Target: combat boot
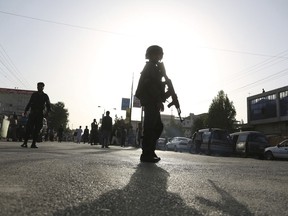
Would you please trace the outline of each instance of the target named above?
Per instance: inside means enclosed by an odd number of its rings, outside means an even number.
[[[31,145],[31,148],[39,148],[36,146],[36,142],[33,141]]]
[[[27,143],[23,143],[21,146],[21,147],[26,148],[27,148]]]

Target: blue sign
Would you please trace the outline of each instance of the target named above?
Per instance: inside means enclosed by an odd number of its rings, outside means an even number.
[[[122,98],[121,110],[127,110],[130,106],[130,99],[128,98]]]

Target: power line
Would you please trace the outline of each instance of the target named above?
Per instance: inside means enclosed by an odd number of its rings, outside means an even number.
[[[288,53],[288,50],[285,50],[274,56],[270,58],[260,62],[256,64],[245,69],[241,70],[233,75],[233,76],[234,77],[226,82],[232,85],[232,83],[233,81],[238,80],[244,77],[253,72],[254,73],[272,66],[278,63],[285,61],[287,59],[277,58],[282,55]],[[240,74],[240,75],[235,77],[236,74]]]
[[[280,58],[288,60],[288,56],[282,56],[276,55],[276,56],[258,53],[249,52],[245,51],[234,50],[219,48],[209,47],[203,46],[202,48],[213,50],[221,51],[226,52],[236,53],[239,54],[239,53],[242,54],[258,56],[268,57],[275,58]]]
[[[283,74],[283,73],[287,73],[287,74],[284,75],[284,76],[288,75],[288,71],[288,68],[284,69],[278,72],[273,74],[261,79],[256,81],[243,86],[238,88],[231,91],[230,93],[236,91],[240,91],[238,90],[244,89],[248,87],[252,86],[256,84],[268,81],[272,81],[271,80],[279,77],[280,75],[283,76]]]
[[[221,48],[209,47],[204,47],[206,46],[202,47],[202,48],[224,52],[236,53],[239,54],[251,55],[258,56],[267,57],[271,58],[266,60],[248,68],[240,71],[239,73],[245,71],[247,72],[243,73],[242,73],[240,78],[243,77],[252,72],[259,71],[278,63],[281,62],[288,60],[287,51],[287,50],[283,52],[276,55],[270,55],[258,53],[244,51],[225,49]],[[3,11],[0,11],[0,13],[12,16],[14,16],[37,21],[43,22],[71,27],[85,30],[94,31],[112,34],[119,35],[125,35],[117,32],[103,30],[94,28],[76,25],[61,22],[55,21],[39,18],[12,13]],[[258,82],[260,82],[270,77],[270,76],[267,77],[262,79],[254,82],[254,83],[243,86],[236,89],[232,91],[235,91],[245,88],[253,84],[254,85]],[[236,79],[234,75],[232,82]],[[275,75],[270,75],[272,76],[276,75],[274,74]]]
[[[13,82],[13,81],[1,66],[0,64],[0,71],[4,78],[11,82],[12,84]]]
[[[39,18],[32,17],[28,16],[22,15],[17,14],[3,11],[0,11],[0,13],[13,16],[29,19],[44,22],[49,23],[71,27],[86,30],[100,32],[112,34],[125,36],[125,34],[117,32],[110,31],[104,30],[88,27],[82,26],[71,24],[55,21]],[[128,36],[127,34],[126,36]]]
[[[5,50],[4,48],[0,43],[0,58],[0,62],[12,76],[13,77],[25,87],[28,88],[29,84],[27,85],[25,84],[23,80],[25,80],[25,82],[28,83],[25,79],[24,76],[21,78],[20,79],[19,75],[21,76],[22,75],[17,68]],[[2,67],[2,73],[5,73],[5,76],[8,80],[8,74],[4,72],[4,70]],[[11,81],[10,78],[9,80]]]
[[[273,66],[276,64],[287,61],[288,59],[287,55],[288,51],[287,49],[275,55],[270,55],[255,53],[250,52],[240,51],[225,49],[208,47],[204,47],[204,48],[226,52],[230,52],[239,54],[245,54],[252,55],[256,56],[269,57],[269,58],[245,69],[241,70],[233,75],[232,74],[232,79],[225,81],[225,86],[230,85],[234,85],[232,82],[243,78],[248,76],[249,74],[254,73],[255,73]],[[287,69],[285,69],[281,71],[268,76],[262,79],[260,79],[254,82],[240,87],[230,91],[230,93],[238,92],[247,88],[258,85],[261,83],[273,80],[279,78],[279,76],[282,76],[282,73],[287,72]],[[288,74],[285,74],[284,76],[288,75]]]
[[[126,36],[132,36],[130,35],[129,35],[117,32],[104,30],[95,28],[82,26],[71,24],[61,22],[50,20],[39,18],[23,15],[13,13],[4,11],[0,11],[0,13],[13,16],[29,19],[30,19],[43,22],[55,24],[59,25],[63,25],[69,27],[77,28],[92,31],[94,31],[106,33],[119,35]],[[244,54],[267,57],[273,57],[282,58],[288,60],[288,56],[273,56],[265,54],[249,52],[245,51],[234,50],[219,48],[212,47],[202,46],[202,48],[213,50],[217,50],[219,51],[237,53]]]

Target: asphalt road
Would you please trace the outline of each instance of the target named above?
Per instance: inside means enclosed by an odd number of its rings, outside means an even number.
[[[0,141],[0,215],[6,216],[13,215],[49,215],[54,216],[67,215],[108,215],[125,216],[200,215],[249,215],[288,215],[288,161],[268,161],[250,158],[210,156],[163,151],[156,152],[163,159],[156,164],[139,163],[139,157],[142,150],[130,147],[122,148],[118,146],[113,146],[109,149],[102,149],[98,146],[92,146],[85,144],[46,142],[38,144],[39,149],[24,149],[20,147],[20,143]]]

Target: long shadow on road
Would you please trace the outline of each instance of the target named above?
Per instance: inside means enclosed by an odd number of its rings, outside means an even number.
[[[167,191],[169,174],[168,172],[154,164],[146,164],[140,163],[137,167],[128,184],[122,189],[118,189],[112,190],[102,195],[97,199],[90,202],[82,203],[77,206],[71,207],[55,212],[53,216],[58,216],[67,215],[71,216],[86,215],[108,216],[112,215],[123,216],[151,216],[155,215],[159,216],[166,215],[180,216],[203,215],[210,215],[213,211],[215,215],[253,215],[246,206],[238,201],[230,194],[218,186],[212,181],[208,179],[208,181],[212,187],[212,190],[216,191],[220,198],[218,201],[213,200],[209,200],[209,197],[202,197],[196,196],[195,201],[198,205],[197,210],[187,205],[184,201],[178,194]]]
[[[196,201],[205,206],[208,208],[212,208],[216,209],[221,212],[222,212],[226,215],[240,215],[251,216],[253,215],[246,206],[240,203],[231,195],[216,185],[212,180],[208,179],[208,182],[212,185],[213,189],[217,191],[221,198],[219,201],[214,201],[210,200],[207,198],[200,197],[196,197]]]
[[[201,215],[198,211],[186,205],[182,198],[178,195],[167,191],[167,184],[169,173],[161,168],[154,164],[139,164],[135,172],[132,176],[127,186],[122,189],[118,189],[110,191],[100,196],[99,199],[89,202],[83,203],[75,207],[70,207],[66,209],[58,211],[54,213],[55,216],[66,215],[103,215],[132,216],[173,215],[177,215],[181,216],[186,215]]]

